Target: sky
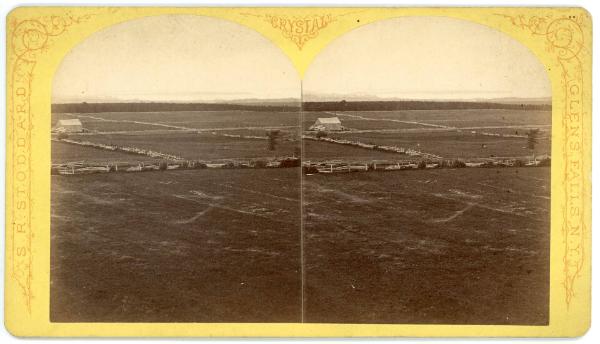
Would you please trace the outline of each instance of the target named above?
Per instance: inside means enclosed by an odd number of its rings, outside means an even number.
[[[282,51],[257,32],[235,23],[208,17],[185,15],[164,15],[134,20],[112,26],[94,34],[71,50],[61,63],[55,75],[53,83],[53,102],[110,101],[138,100],[145,101],[196,101],[263,98],[299,98],[300,88],[297,72]]]
[[[380,21],[360,27],[336,39],[317,56],[307,71],[303,82],[304,100],[333,100],[359,98],[388,98],[458,100],[512,98],[551,98],[551,86],[545,68],[527,48],[506,34],[476,23],[444,17],[407,17]]]
[[[198,102],[249,99],[300,98],[300,79],[292,64],[279,48],[252,29],[221,19],[187,15],[163,15],[130,21],[112,26],[91,36],[68,53],[57,70],[53,83],[53,102],[154,101]],[[304,100],[426,99],[439,100],[471,100],[509,98],[550,98],[551,86],[544,67],[528,49],[505,34],[479,24],[445,17],[406,17],[380,21],[357,28],[332,41],[312,62],[303,79]]]

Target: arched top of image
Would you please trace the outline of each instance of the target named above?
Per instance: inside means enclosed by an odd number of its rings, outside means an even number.
[[[336,39],[319,54],[308,68],[303,83],[303,100],[308,101],[370,100],[450,100],[454,101],[526,99],[550,103],[551,85],[544,66],[528,48],[504,33],[483,25],[459,19],[444,17],[402,17],[375,22],[358,28]]]
[[[236,23],[211,17],[184,15],[162,15],[133,20],[114,25],[92,35],[72,49],[64,58],[54,76],[52,103],[145,101],[164,102],[191,102],[299,98],[299,87],[298,74],[286,56],[269,40],[255,31]]]

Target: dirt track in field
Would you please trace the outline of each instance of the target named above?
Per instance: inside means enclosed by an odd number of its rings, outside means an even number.
[[[169,321],[194,322],[301,322],[300,230],[299,226],[300,204],[298,169],[278,169],[273,171],[237,170],[206,170],[70,176],[54,176],[52,181],[51,302],[50,320],[58,322],[160,322]]]
[[[306,176],[304,184],[305,320],[309,322],[352,323],[524,324],[539,325],[548,324],[549,276],[549,168],[505,168],[491,169],[436,170],[355,174],[351,183],[342,175],[322,175]]]
[[[204,170],[52,177],[51,320],[59,322],[85,321],[274,322],[513,324],[543,325],[548,322],[549,168],[492,168],[368,173],[356,173],[348,184],[347,175],[307,176],[303,179],[304,229],[300,228],[300,190],[298,169],[252,170]],[[299,243],[303,234],[303,254]]]

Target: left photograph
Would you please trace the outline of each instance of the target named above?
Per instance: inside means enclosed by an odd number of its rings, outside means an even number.
[[[50,322],[300,322],[302,318],[301,187],[300,137],[301,133],[301,92],[298,74],[283,52],[254,30],[226,20],[190,15],[162,15],[125,22],[96,33],[75,47],[61,62],[52,83]]]

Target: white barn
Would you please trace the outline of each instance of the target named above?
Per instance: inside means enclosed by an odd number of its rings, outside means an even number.
[[[344,130],[344,128],[341,123],[341,122],[338,117],[333,117],[329,118],[318,118],[314,124],[309,128],[309,130],[314,131],[340,131]]]
[[[72,133],[83,132],[83,127],[81,121],[78,119],[65,119],[63,120],[59,120],[55,126],[53,130],[54,132],[61,133],[61,132],[66,133]]]

